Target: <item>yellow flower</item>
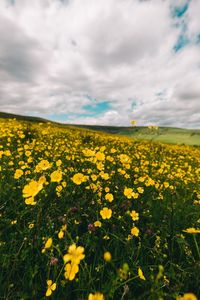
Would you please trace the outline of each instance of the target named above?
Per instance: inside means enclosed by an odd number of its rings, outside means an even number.
[[[46,297],[52,296],[51,295],[54,290],[55,292],[56,287],[56,283],[53,283],[52,280],[47,280],[47,286]]]
[[[51,182],[60,182],[62,179],[62,172],[59,170],[52,172],[50,176],[51,178]]]
[[[133,227],[131,230],[131,233],[132,235],[137,237],[139,234],[139,229],[137,227]]]
[[[129,199],[131,199],[133,195],[133,189],[131,188],[125,188],[124,191],[124,195]]]
[[[65,263],[69,262],[70,260],[72,264],[76,264],[78,265],[83,258],[84,260],[85,255],[83,254],[84,250],[84,249],[85,248],[80,246],[76,247],[76,244],[71,244],[73,245],[69,246],[68,253],[64,255],[63,259]]]
[[[44,176],[40,176],[39,181],[38,179],[38,183],[42,184],[46,184],[46,177]]]
[[[56,166],[58,167],[61,166],[62,162],[60,159],[56,162]]]
[[[139,197],[139,194],[134,192],[133,191],[132,196],[135,200],[136,199]]]
[[[92,174],[91,177],[92,181],[96,181],[98,177],[96,176],[98,175]]]
[[[125,154],[120,154],[119,157],[122,164],[127,164],[131,162],[131,160],[129,156]]]
[[[105,187],[105,191],[107,194],[110,190],[110,188],[109,187]]]
[[[130,212],[130,215],[133,221],[135,221],[139,220],[139,213],[138,213],[134,210]]]
[[[77,185],[79,185],[83,182],[85,181],[85,177],[82,173],[78,173],[76,174],[72,177],[72,181]]]
[[[33,180],[26,185],[24,187],[22,193],[23,191],[23,197],[26,198],[34,197],[41,191],[43,187],[42,183],[38,182],[34,180]]]
[[[58,238],[61,239],[64,237],[64,231],[60,230],[58,234]]]
[[[51,166],[51,164],[46,160],[41,160],[36,166],[35,168],[35,172],[40,172],[40,171],[49,169]]]
[[[11,225],[15,225],[17,222],[17,220],[13,220],[12,222],[11,220]]]
[[[95,156],[97,160],[101,161],[105,160],[105,156],[104,153],[100,152],[97,152]]]
[[[62,226],[58,234],[58,238],[61,239],[63,238],[65,233],[67,229],[67,225],[66,224]]]
[[[190,233],[191,234],[200,233],[200,229],[190,228],[185,229],[187,230],[183,230],[183,232]]]
[[[186,293],[182,296],[179,296],[175,299],[178,300],[198,300],[196,296],[192,293]]]
[[[144,191],[144,188],[140,187],[138,187],[137,190],[141,195]]]
[[[34,223],[30,223],[28,227],[30,229],[34,228]]]
[[[107,208],[108,207],[104,207],[100,212],[101,217],[104,219],[110,219],[112,215],[112,210]]]
[[[104,259],[106,262],[110,262],[112,258],[112,256],[110,252],[108,251],[104,253]]]
[[[72,262],[72,264],[68,263],[69,264],[66,264],[64,269],[65,271],[64,275],[66,279],[69,279],[71,281],[74,279],[79,270],[79,266],[77,264],[73,264]]]
[[[147,279],[145,278],[143,272],[141,268],[138,268],[138,275],[140,279],[145,280]]]
[[[95,227],[101,227],[102,225],[103,224],[99,221],[95,221],[94,224]]]
[[[42,248],[42,252],[43,254],[46,250],[47,249],[51,248],[53,242],[52,238],[48,238],[45,244],[43,250]]]
[[[64,181],[61,183],[64,188],[67,186],[67,183]]]
[[[19,179],[23,174],[24,173],[21,169],[17,169],[15,172],[14,177],[15,179]]]
[[[169,187],[169,183],[168,182],[164,182],[163,184],[165,188],[168,188]]]
[[[109,179],[109,174],[107,173],[102,172],[100,175],[102,179],[107,180]]]
[[[105,196],[105,199],[110,202],[112,202],[114,198],[112,194],[111,193],[107,193]]]
[[[90,157],[90,156],[94,156],[95,155],[95,151],[94,151],[90,149],[86,149],[88,148],[85,149],[82,151],[84,155]]]
[[[88,300],[104,300],[105,299],[103,294],[99,293],[100,292],[95,292],[95,294],[90,293],[88,297]]]
[[[30,198],[25,199],[25,203],[28,205],[36,205],[36,201],[35,201],[34,197],[30,197]]]

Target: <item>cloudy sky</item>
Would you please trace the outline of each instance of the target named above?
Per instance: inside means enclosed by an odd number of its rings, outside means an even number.
[[[45,117],[54,120],[68,123],[124,125],[129,125],[131,120],[137,120],[138,125],[157,125],[193,128],[200,128],[200,0],[31,0],[0,0],[0,111]]]

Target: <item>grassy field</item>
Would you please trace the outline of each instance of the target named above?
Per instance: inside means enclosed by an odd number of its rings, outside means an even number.
[[[187,129],[167,127],[161,127],[156,130],[149,129],[148,127],[130,127],[110,126],[88,125],[73,125],[75,127],[93,130],[94,131],[100,131],[113,134],[122,135],[135,138],[137,139],[146,140],[156,141],[164,143],[174,144],[178,144],[193,145],[200,146],[200,130],[191,129]],[[32,122],[40,122],[45,123],[50,121],[42,118],[16,115],[5,113],[0,112],[0,118],[15,118],[18,120]],[[65,124],[60,124],[61,127],[67,127],[72,125]],[[51,122],[51,123],[59,125],[59,123]]]
[[[76,125],[79,127],[86,128],[99,131],[131,137],[138,139],[156,141],[164,143],[174,144],[178,144],[193,145],[200,146],[200,130],[175,128],[167,127],[161,127],[156,130],[149,129],[148,127],[122,127],[108,126],[104,126],[82,125],[80,126]]]
[[[132,139],[122,136],[72,127],[68,127],[53,123],[19,121],[11,119],[0,119],[0,277],[0,298],[6,300],[43,300],[49,297],[53,299],[96,300],[197,300],[200,295],[200,162],[200,147],[170,145]]]

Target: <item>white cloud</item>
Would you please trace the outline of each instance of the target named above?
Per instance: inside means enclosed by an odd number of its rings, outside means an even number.
[[[188,9],[182,18],[178,20],[172,18],[172,6],[183,6],[187,1],[179,0],[173,1],[151,0],[147,1],[131,0],[61,0],[36,0],[32,1],[20,0],[15,0],[15,5],[11,5],[9,0],[0,0],[0,110],[24,114],[46,116],[56,114],[84,113],[83,105],[89,104],[91,100],[86,96],[90,96],[99,101],[107,101],[111,103],[111,110],[92,117],[69,117],[70,122],[77,123],[128,125],[131,119],[137,119],[140,125],[152,123],[186,127],[200,127],[197,110],[199,106],[200,52],[199,46],[194,44],[195,38],[200,32],[200,26],[198,14],[199,0],[191,0]],[[193,42],[175,53],[173,48],[183,30],[182,24],[187,24],[185,33]],[[132,102],[136,104],[133,109]]]

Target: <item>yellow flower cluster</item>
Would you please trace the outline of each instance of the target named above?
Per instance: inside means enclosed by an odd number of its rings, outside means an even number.
[[[47,275],[43,279],[43,274],[38,274],[38,290],[46,291],[46,297],[58,292],[58,296],[66,298],[76,290],[81,292],[77,297],[92,300],[103,300],[108,297],[119,299],[126,296],[120,287],[130,285],[130,299],[141,295],[134,295],[138,280],[142,290],[146,288],[159,290],[159,286],[172,285],[173,296],[180,294],[178,279],[175,285],[170,277],[169,256],[171,249],[170,239],[173,230],[174,252],[182,246],[181,263],[178,257],[175,258],[174,272],[184,264],[186,270],[193,270],[189,262],[194,262],[198,253],[200,193],[200,152],[198,147],[180,146],[133,140],[132,138],[122,137],[79,129],[74,127],[47,123],[30,123],[13,120],[4,121],[0,120],[0,132],[1,136],[0,149],[0,197],[2,201],[1,214],[5,230],[1,237],[0,245],[3,253],[9,253],[9,247],[15,247],[12,253],[20,253],[16,267],[21,264],[20,258],[27,256],[27,266],[31,266],[29,272],[37,273],[44,269]],[[42,250],[35,253],[36,266],[28,262],[34,246]],[[182,300],[197,299],[191,292],[177,298]],[[160,264],[166,265],[167,273],[155,273]],[[188,286],[192,286],[191,281],[197,275],[188,272]],[[110,283],[111,289],[117,291],[114,296],[107,290]],[[7,275],[10,271],[11,265],[6,257],[7,266]],[[177,223],[172,229],[172,220]],[[36,298],[34,292],[29,298]],[[91,286],[85,287],[87,281]],[[153,261],[153,266],[147,264]],[[19,292],[19,298],[23,296]],[[188,225],[189,216],[191,220]],[[39,263],[43,264],[41,269]],[[184,262],[184,252],[186,257]]]

